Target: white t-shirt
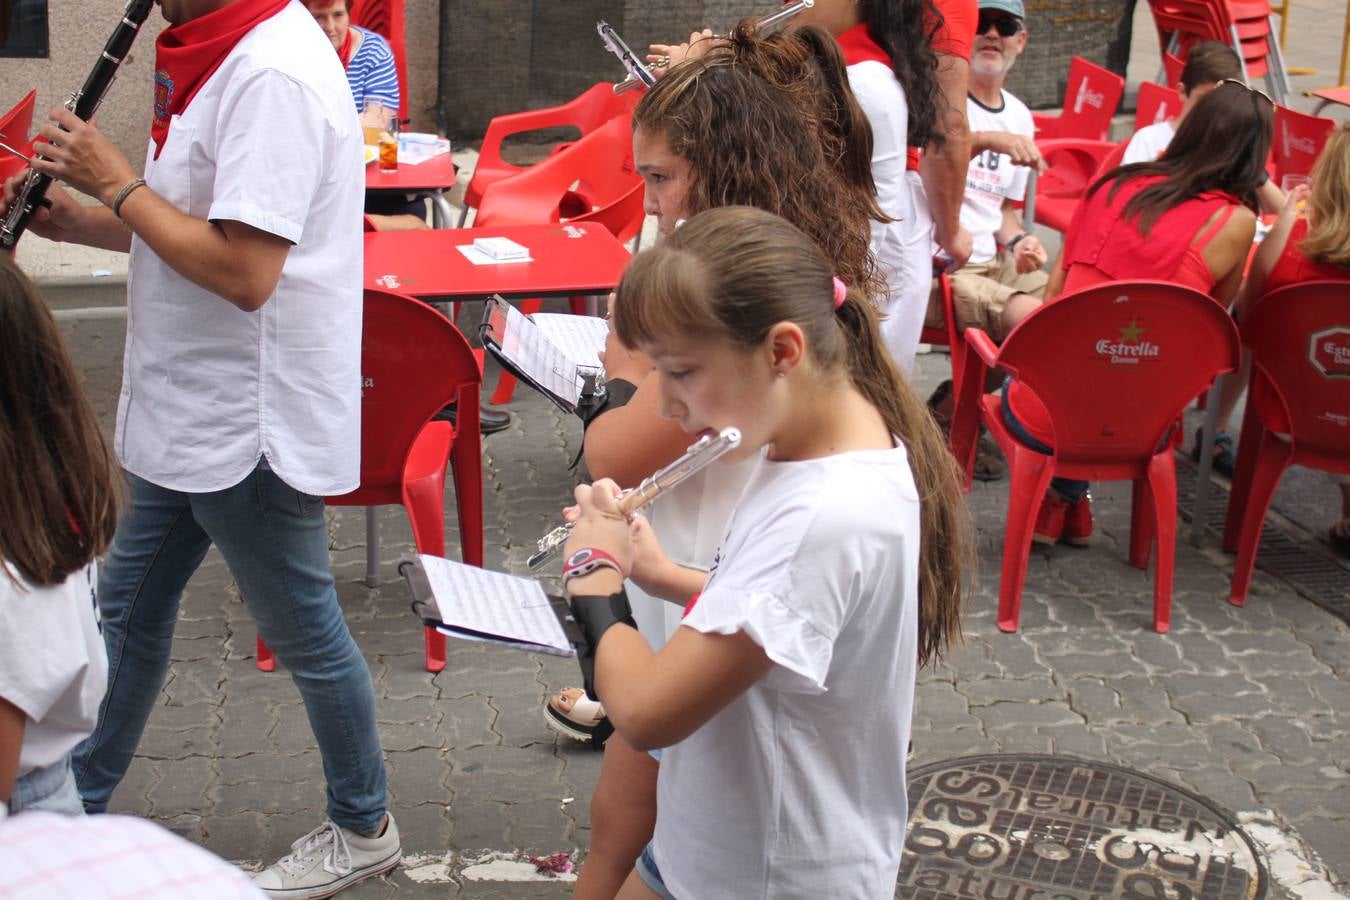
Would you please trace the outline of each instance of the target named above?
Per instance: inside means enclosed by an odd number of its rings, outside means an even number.
[[[908,144],[908,113],[906,96],[892,69],[880,61],[868,60],[846,67],[850,87],[869,122],[873,134],[872,169],[879,207],[893,222],[871,222],[871,249],[888,287],[888,297],[883,306],[882,339],[904,372],[910,372],[924,322],[931,280],[931,255],[926,251],[931,238],[931,221],[917,217],[912,183],[906,176]],[[910,240],[917,228],[922,230],[921,241]]]
[[[179,117],[174,117],[158,160],[148,151],[144,174],[151,189],[180,210],[200,219],[239,221],[292,242],[276,291],[260,310],[247,313],[176,273],[138,238],[132,240],[124,376],[118,414],[116,448],[124,468],[164,488],[193,492],[217,491],[236,484],[264,458],[287,484],[309,494],[339,494],[358,486],[362,265],[361,220],[364,194],[362,136],[345,75],[332,46],[302,4],[293,3],[247,33]]]
[[[96,567],[93,561],[56,586],[31,587],[8,562],[0,573],[0,697],[22,710],[28,718],[21,747],[17,776],[55,764],[93,731],[106,686],[108,665],[95,602]]]
[[[876,898],[893,894],[907,814],[905,764],[916,673],[919,502],[904,446],[889,450],[854,452],[798,462],[759,461],[732,516],[706,588],[683,624],[704,633],[748,633],[776,664],[768,674],[688,738],[664,751],[658,783],[658,814],[654,844],[656,862],[672,894],[682,897]]]
[[[1140,129],[1132,136],[1123,154],[1121,164],[1155,161],[1165,151],[1175,134],[1175,129],[1171,120],[1164,120]]]
[[[1002,226],[1004,200],[1020,201],[1024,198],[1029,172],[1028,167],[1012,165],[1011,156],[987,150],[973,157],[968,168],[966,188],[959,221],[972,235],[973,249],[969,262],[982,263],[992,260],[998,253],[995,234]],[[1034,137],[1035,129],[1030,110],[1019,100],[1004,89],[1002,96],[1002,109],[991,109],[968,95],[967,114],[971,131],[1002,132]]]
[[[706,570],[710,567],[729,518],[746,482],[755,468],[754,459],[732,464],[714,463],[701,470],[652,503],[644,512],[665,554],[679,565]],[[679,625],[683,614],[683,606],[647,594],[630,581],[626,588],[634,618],[642,635],[654,649],[661,649]]]

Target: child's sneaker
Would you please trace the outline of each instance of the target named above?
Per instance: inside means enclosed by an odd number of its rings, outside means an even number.
[[[1065,513],[1063,531],[1060,539],[1065,543],[1077,547],[1086,547],[1090,545],[1093,529],[1093,521],[1090,494],[1085,494],[1080,499],[1070,502]]]
[[[1054,545],[1061,537],[1065,528],[1066,514],[1070,504],[1052,489],[1047,491],[1037,515],[1033,535],[1033,542],[1045,545]]]
[[[327,820],[321,825],[292,844],[292,852],[254,878],[254,884],[270,897],[291,900],[313,900],[330,897],[360,881],[386,872],[396,867],[401,857],[399,833],[393,817],[388,815],[383,833],[375,837],[367,837]]]

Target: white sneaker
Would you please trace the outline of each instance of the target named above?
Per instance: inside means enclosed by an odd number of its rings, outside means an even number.
[[[401,857],[399,833],[393,817],[389,815],[384,833],[377,837],[366,837],[328,820],[292,844],[293,852],[254,877],[254,884],[270,897],[291,900],[315,900],[330,897],[364,879],[384,873],[396,867]]]

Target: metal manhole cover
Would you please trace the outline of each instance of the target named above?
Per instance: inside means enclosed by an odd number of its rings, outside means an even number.
[[[1133,771],[1106,764],[1060,756],[1014,754],[967,757],[924,765],[910,772],[908,782],[910,817],[896,895],[910,900],[1252,900],[1266,897],[1268,878],[1256,848],[1231,815],[1186,790]]]

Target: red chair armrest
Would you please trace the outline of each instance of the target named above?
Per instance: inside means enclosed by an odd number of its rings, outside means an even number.
[[[971,327],[964,332],[965,340],[978,356],[985,366],[992,368],[997,366],[998,348],[991,339],[983,330]]]
[[[486,158],[495,162],[501,162],[500,151],[503,140],[510,136],[536,130],[572,125],[576,114],[567,105],[545,109],[524,111],[496,116],[490,122],[483,138],[480,150],[480,159]]]

